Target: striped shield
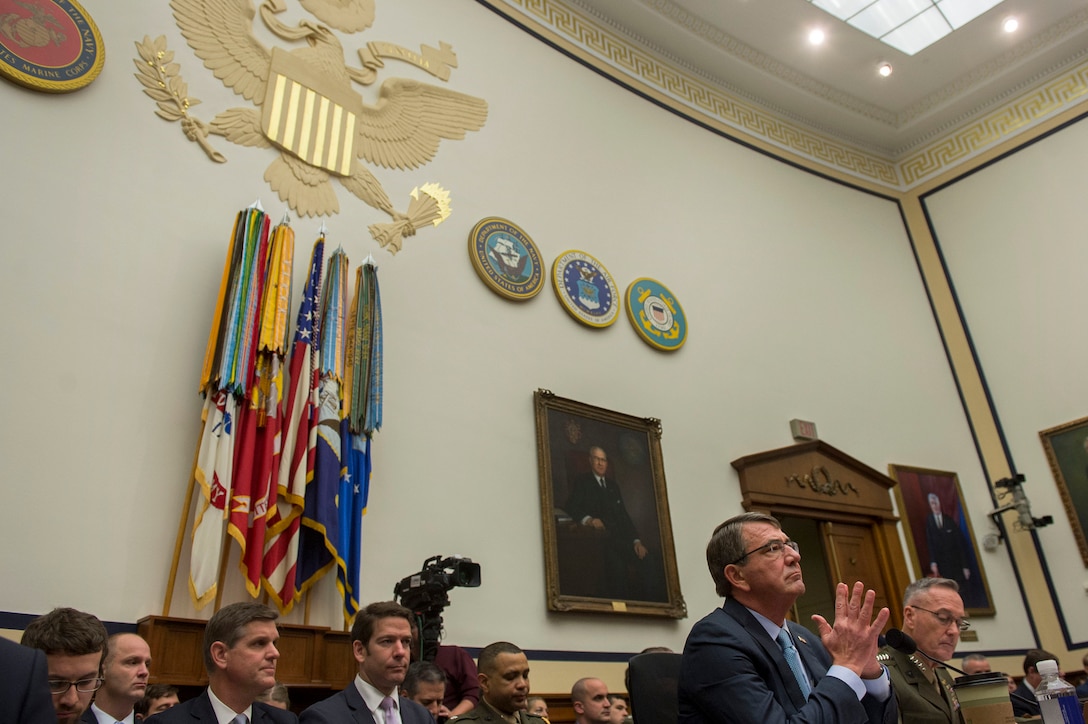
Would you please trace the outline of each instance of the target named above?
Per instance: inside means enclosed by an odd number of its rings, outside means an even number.
[[[271,141],[309,164],[342,176],[350,176],[357,122],[361,109],[362,99],[350,87],[322,75],[302,60],[279,48],[273,48],[270,73],[263,105],[262,130]]]

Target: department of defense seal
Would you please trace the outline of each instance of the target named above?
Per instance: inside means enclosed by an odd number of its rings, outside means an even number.
[[[685,315],[679,303],[669,289],[657,281],[649,278],[638,278],[630,284],[625,293],[625,304],[628,318],[638,335],[648,344],[663,351],[674,351],[680,348],[686,340],[688,328]]]
[[[554,262],[552,273],[553,286],[561,304],[575,319],[591,327],[603,328],[612,324],[618,316],[618,289],[612,277],[607,270],[597,259],[581,251],[569,250],[561,254]]]
[[[543,271],[538,250],[528,235],[518,226],[507,220],[496,217],[487,217],[478,222],[469,235],[468,247],[474,268],[486,285],[499,295],[511,300],[522,301],[530,299],[539,293],[544,284]]]
[[[34,90],[58,93],[78,90],[90,84],[99,74],[104,64],[105,52],[101,35],[93,20],[75,0],[0,0],[0,75]]]

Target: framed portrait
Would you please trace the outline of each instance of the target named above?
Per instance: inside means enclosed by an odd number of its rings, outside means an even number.
[[[1088,528],[1088,416],[1042,431],[1039,434],[1075,537],[1084,565],[1088,568],[1088,543],[1085,533]]]
[[[994,616],[994,603],[982,565],[976,540],[964,503],[957,473],[893,464],[889,468],[890,476],[899,483],[894,489],[908,544],[916,570],[922,577],[940,577],[955,580],[959,586],[968,616]]]
[[[681,597],[660,443],[662,425],[658,419],[635,417],[563,398],[543,389],[534,392],[536,419],[548,610],[648,615],[675,618],[687,617],[686,605]]]

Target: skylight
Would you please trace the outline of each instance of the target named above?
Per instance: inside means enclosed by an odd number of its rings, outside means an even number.
[[[1002,0],[808,0],[814,5],[855,27],[908,55],[913,55],[1002,2]]]

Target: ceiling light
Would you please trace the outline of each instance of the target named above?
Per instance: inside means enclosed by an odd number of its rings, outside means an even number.
[[[1015,32],[1018,28],[1019,23],[1016,17],[1010,17],[1005,19],[1002,26],[1006,33],[1011,33]]]
[[[820,45],[824,42],[826,35],[822,29],[817,28],[810,31],[808,38],[811,45]]]
[[[1002,0],[809,0],[807,1],[860,30],[909,55],[915,54],[954,30],[961,27],[1002,2]]]
[[[883,77],[887,77],[891,75],[893,71],[893,68],[890,63],[885,62],[879,65],[877,70],[878,74]]]

